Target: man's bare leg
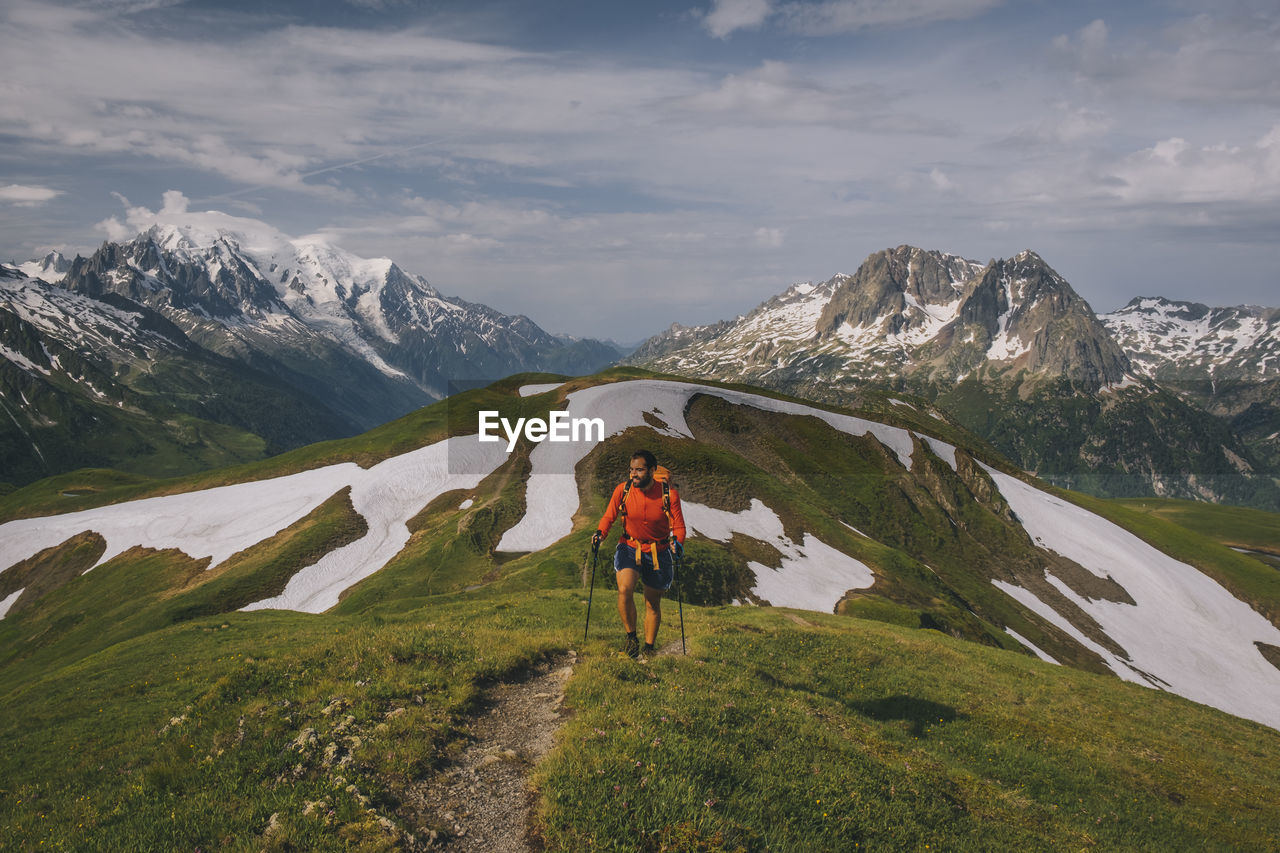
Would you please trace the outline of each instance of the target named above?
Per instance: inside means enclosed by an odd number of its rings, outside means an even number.
[[[646,607],[644,624],[645,642],[651,646],[656,642],[656,636],[661,620],[661,599],[663,594],[662,590],[644,585],[643,590]]]
[[[618,609],[625,632],[629,634],[636,632],[637,618],[637,611],[634,600],[634,594],[639,578],[639,572],[634,569],[620,569],[616,574],[619,594],[618,599]],[[646,612],[646,626],[649,616]],[[646,586],[646,602],[647,600],[647,588]]]

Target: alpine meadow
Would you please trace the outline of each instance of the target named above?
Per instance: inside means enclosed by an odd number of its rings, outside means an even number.
[[[87,471],[35,483],[4,500],[4,642],[5,834],[29,848],[413,849],[465,845],[486,774],[511,765],[530,780],[530,809],[509,832],[550,849],[991,849],[1268,847],[1275,845],[1280,677],[1279,583],[1274,568],[1151,513],[1038,485],[923,402],[886,397],[854,413],[734,387],[615,370],[586,378],[523,375],[451,397],[355,438],[315,445],[251,465],[156,482]],[[601,573],[594,622],[585,642],[587,536],[632,448],[650,446],[677,476],[691,533],[680,583],[687,656],[668,608],[658,656],[645,665],[618,656]],[[497,691],[566,661],[571,670],[557,704],[554,745],[536,761],[520,745],[470,767],[462,759]],[[602,442],[481,444],[473,428],[483,410],[514,421],[562,411],[606,421]],[[472,784],[433,798],[450,774],[473,772]],[[1275,551],[1280,543],[1255,533],[1249,544]],[[472,433],[449,437],[450,424],[471,424]]]

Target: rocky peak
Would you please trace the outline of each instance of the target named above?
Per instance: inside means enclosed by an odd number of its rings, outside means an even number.
[[[70,269],[71,264],[58,250],[48,252],[43,258],[28,261],[14,266],[26,275],[32,278],[37,278],[50,283],[54,283],[60,281]]]
[[[930,311],[929,307],[952,306],[958,302],[965,285],[981,267],[977,263],[952,255],[904,245],[875,253],[866,259],[853,276],[845,278],[835,290],[817,322],[817,334],[822,337],[834,334],[845,324],[855,328],[868,328],[886,321],[888,334],[899,334],[904,328],[937,319],[938,311]]]
[[[68,289],[95,297],[115,293],[160,310],[173,309],[195,312],[207,317],[227,319],[248,313],[270,310],[278,302],[275,288],[257,274],[256,269],[228,245],[214,244],[206,249],[202,258],[191,253],[178,254],[162,249],[155,233],[148,232],[127,243],[104,243],[89,259],[77,258],[63,282]]]
[[[986,342],[985,352],[968,351],[963,362],[954,362],[955,368],[969,370],[983,361],[1025,368],[1033,374],[1064,377],[1087,390],[1095,391],[1105,385],[1120,382],[1130,368],[1127,358],[1088,305],[1058,273],[1033,251],[1025,251],[1014,257],[990,262],[960,308],[957,325],[967,331],[966,341]]]

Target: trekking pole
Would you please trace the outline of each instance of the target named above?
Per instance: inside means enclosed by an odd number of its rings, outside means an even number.
[[[675,580],[679,583],[678,591],[678,608],[681,631],[682,647],[682,654],[687,655],[682,605],[683,601],[683,586],[681,578],[683,565],[683,549],[673,537],[673,550],[676,555],[675,563],[676,567],[676,576]]]
[[[587,639],[587,633],[589,629],[589,624],[594,585],[594,578],[598,561],[599,543],[595,542],[592,546],[592,566],[588,605],[586,617],[586,624],[584,627],[584,644]]]

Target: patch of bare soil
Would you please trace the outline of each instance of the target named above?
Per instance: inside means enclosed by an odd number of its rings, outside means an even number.
[[[423,816],[423,823],[436,829],[428,849],[493,853],[522,853],[541,849],[541,845],[530,829],[536,794],[528,785],[529,770],[552,748],[555,733],[563,718],[564,689],[576,661],[576,652],[571,651],[529,672],[526,679],[494,685],[485,696],[485,708],[470,727],[472,741],[442,773],[411,788],[406,797],[413,809]]]

